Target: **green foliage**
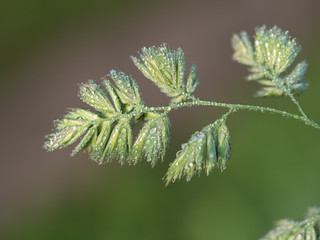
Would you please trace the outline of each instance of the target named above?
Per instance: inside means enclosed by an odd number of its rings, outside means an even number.
[[[164,44],[158,47],[143,48],[139,59],[134,57],[132,59],[137,68],[163,92],[172,99],[168,106],[156,107],[149,107],[145,106],[140,94],[138,85],[134,79],[124,73],[111,70],[109,75],[102,80],[103,87],[91,80],[80,85],[79,97],[97,112],[82,109],[73,109],[60,120],[56,121],[55,131],[47,136],[44,146],[49,152],[69,145],[82,138],[71,154],[74,155],[81,150],[88,151],[91,159],[101,164],[116,159],[121,163],[136,164],[144,159],[153,166],[159,161],[163,160],[170,140],[171,130],[168,114],[171,110],[187,106],[201,105],[228,108],[228,112],[211,124],[193,134],[188,142],[182,145],[182,149],[178,152],[165,177],[166,185],[184,177],[189,180],[196,174],[205,171],[207,175],[215,168],[224,171],[231,154],[231,136],[226,125],[226,121],[229,116],[238,110],[247,110],[261,112],[274,113],[301,121],[319,130],[319,125],[306,115],[292,93],[302,93],[309,85],[303,81],[307,66],[305,61],[298,63],[288,75],[282,75],[292,64],[301,49],[289,35],[276,27],[269,30],[264,26],[256,29],[255,41],[253,46],[247,33],[243,32],[234,35],[232,39],[232,45],[235,51],[233,58],[238,62],[249,66],[250,74],[247,79],[257,81],[265,87],[258,92],[259,96],[286,95],[296,104],[301,115],[294,114],[272,108],[248,105],[232,104],[201,100],[192,96],[199,83],[195,65],[192,65],[187,78],[185,71],[185,54],[180,46],[176,51]],[[133,136],[133,129],[138,127],[140,122],[142,126],[137,136]]]
[[[246,32],[241,32],[239,35],[235,33],[232,39],[232,45],[235,51],[233,58],[235,60],[242,64],[249,66],[250,75],[246,79],[259,82],[264,87],[259,91],[257,92],[256,96],[260,97],[271,96],[280,96],[286,94],[293,93],[300,94],[305,91],[308,86],[308,83],[304,82],[304,75],[308,66],[305,61],[297,65],[289,75],[280,75],[283,73],[290,67],[298,55],[301,49],[301,47],[297,44],[295,39],[290,37],[287,32],[283,32],[277,27],[267,30],[265,26],[256,29],[254,48]]]
[[[320,208],[316,207],[311,207],[308,211],[305,219],[299,222],[287,219],[278,221],[276,224],[275,228],[268,233],[260,240],[289,240],[287,239],[294,240],[316,240],[320,239]]]

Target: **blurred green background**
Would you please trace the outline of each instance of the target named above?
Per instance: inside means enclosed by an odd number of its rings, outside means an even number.
[[[53,120],[63,116],[66,108],[84,106],[77,97],[78,83],[90,79],[98,79],[112,69],[122,70],[136,78],[147,105],[167,104],[169,100],[137,71],[128,57],[136,54],[142,46],[158,45],[165,42],[174,48],[180,46],[184,48],[188,66],[197,63],[201,83],[195,95],[203,99],[270,106],[295,112],[295,107],[286,99],[254,99],[252,96],[259,86],[244,81],[247,69],[231,61],[230,38],[234,32],[246,30],[252,35],[255,27],[265,24],[270,27],[276,25],[289,31],[303,47],[299,60],[307,59],[309,66],[307,77],[311,87],[299,98],[303,107],[316,121],[320,122],[319,100],[320,82],[320,29],[319,0],[266,1],[177,1],[136,1],[60,0],[54,1],[17,0],[0,2],[0,70],[1,88],[0,92],[1,122],[0,201],[0,239],[161,239],[257,239],[265,234],[277,219],[286,218],[302,219],[307,206],[320,205],[319,176],[320,166],[320,132],[293,120],[283,119],[278,116],[244,112],[237,113],[227,121],[233,138],[233,153],[226,172],[215,171],[209,176],[194,177],[191,182],[180,181],[165,188],[162,178],[181,143],[186,142],[191,134],[217,118],[224,110],[204,107],[178,110],[170,113],[173,132],[170,147],[164,162],[152,168],[145,162],[134,167],[120,166],[117,162],[101,166],[89,161],[86,153],[70,158],[71,148],[49,153],[42,150],[43,136],[51,131]]]

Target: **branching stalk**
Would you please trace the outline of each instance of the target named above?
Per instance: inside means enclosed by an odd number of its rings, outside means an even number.
[[[139,58],[132,57],[133,62],[146,78],[153,82],[159,89],[171,99],[170,104],[166,106],[152,107],[145,106],[135,79],[122,72],[111,70],[109,75],[104,78],[101,84],[89,81],[80,85],[79,97],[96,111],[76,108],[70,110],[62,120],[55,121],[55,131],[47,136],[44,147],[50,151],[68,146],[79,140],[71,155],[74,155],[81,150],[88,151],[91,159],[101,164],[117,158],[121,164],[126,162],[133,165],[145,159],[152,167],[159,161],[163,161],[171,136],[171,127],[168,114],[171,110],[184,107],[199,106],[206,106],[228,108],[227,112],[215,121],[193,134],[187,143],[182,144],[165,177],[166,184],[173,182],[184,177],[189,181],[194,175],[203,171],[208,174],[215,168],[224,171],[231,154],[231,135],[227,127],[227,119],[232,113],[242,110],[273,114],[297,120],[316,129],[320,129],[319,125],[306,115],[299,103],[295,98],[293,94],[300,94],[306,90],[309,85],[304,79],[307,66],[306,60],[298,63],[289,74],[287,70],[293,63],[301,48],[288,34],[275,27],[267,30],[265,26],[256,29],[255,41],[253,45],[247,33],[235,34],[232,39],[232,46],[235,52],[232,58],[242,64],[249,66],[249,75],[246,80],[255,81],[263,86],[255,95],[259,97],[278,96],[287,96],[298,108],[300,115],[268,107],[228,103],[213,101],[207,101],[196,98],[193,94],[199,84],[196,67],[192,65],[187,76],[184,52],[181,47],[174,51],[165,44],[158,47],[143,48]],[[139,126],[138,122],[143,124],[138,134],[134,136],[133,129]]]

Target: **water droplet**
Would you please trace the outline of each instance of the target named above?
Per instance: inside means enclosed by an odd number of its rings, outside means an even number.
[[[193,167],[193,163],[189,163],[189,166],[190,168]]]
[[[176,153],[176,157],[180,157],[178,156],[180,155],[182,151],[181,150]]]
[[[150,130],[150,134],[154,134],[156,132],[157,128],[155,127]]]
[[[187,144],[185,143],[181,145],[181,149],[184,150],[187,148]]]
[[[206,135],[202,132],[199,132],[195,135],[199,138],[204,138],[205,136]]]

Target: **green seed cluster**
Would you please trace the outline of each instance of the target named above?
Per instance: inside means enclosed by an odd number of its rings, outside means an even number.
[[[184,177],[185,177],[188,182],[197,173],[201,174],[201,170],[205,170],[206,174],[209,175],[213,168],[217,167],[222,171],[226,169],[226,164],[230,157],[231,153],[231,137],[224,120],[219,119],[214,123],[207,126],[200,131],[193,134],[187,143],[181,145],[181,150],[177,152],[176,158],[171,165],[167,173],[165,180],[167,185],[168,184]]]
[[[130,164],[135,164],[144,158],[151,162],[153,166],[159,159],[163,159],[165,152],[169,142],[171,129],[169,120],[165,114],[161,114],[150,112],[143,104],[138,87],[134,79],[123,73],[112,70],[109,75],[115,84],[106,79],[102,83],[105,88],[107,93],[96,83],[90,80],[86,83],[80,84],[80,90],[79,95],[82,100],[96,110],[96,113],[82,109],[73,109],[60,120],[56,120],[56,125],[55,132],[48,135],[44,145],[45,149],[50,151],[70,145],[83,136],[79,143],[73,150],[72,155],[74,155],[81,150],[87,150],[90,154],[90,158],[100,164],[117,158],[121,164],[127,162]],[[132,128],[141,121],[145,121],[144,125],[137,137],[133,144]]]
[[[304,82],[304,75],[308,66],[305,61],[302,62],[295,67],[289,75],[282,75],[292,64],[298,55],[301,49],[301,47],[297,44],[295,39],[289,36],[288,32],[284,32],[276,26],[271,29],[267,30],[265,26],[256,29],[255,40],[253,45],[246,31],[239,34],[235,34],[232,38],[232,45],[235,51],[233,55],[233,59],[242,64],[249,66],[250,73],[246,80],[253,81],[257,81],[264,87],[255,94],[259,97],[274,96],[279,96],[292,93],[300,94],[306,90],[308,86],[308,83]]]
[[[308,209],[305,219],[299,222],[291,220],[285,219],[277,222],[275,228],[266,234],[261,240],[289,240],[287,239],[294,240],[316,240],[320,239],[320,207],[312,207]]]
[[[185,58],[184,53],[181,47],[176,50],[170,49],[165,43],[159,47],[142,48],[142,52],[140,55],[141,60],[137,59],[139,58],[132,57],[133,62],[137,67],[144,75],[148,79],[152,81],[163,92],[168,96],[173,98],[171,103],[180,102],[185,100],[187,96],[193,93],[196,88],[199,84],[199,80],[196,75],[196,66],[192,64],[190,72],[186,82],[185,77]]]

